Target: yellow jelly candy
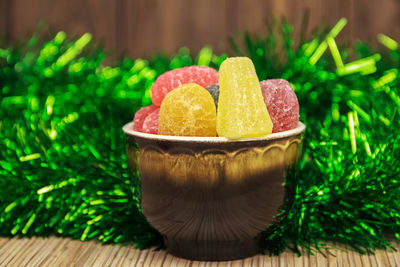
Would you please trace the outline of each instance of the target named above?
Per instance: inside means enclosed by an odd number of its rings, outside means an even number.
[[[216,136],[216,108],[213,99],[206,89],[194,83],[189,83],[178,87],[169,92],[163,100],[160,109],[158,130],[158,134],[164,135],[187,136]]]
[[[218,102],[217,123],[217,131],[219,136],[235,139],[241,138],[263,136],[271,133],[273,125],[266,107],[263,98],[258,78],[256,74],[254,66],[251,60],[246,57],[227,58],[221,65],[219,71],[219,86],[220,93]]]

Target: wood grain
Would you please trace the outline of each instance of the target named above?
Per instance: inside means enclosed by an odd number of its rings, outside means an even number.
[[[343,245],[331,244],[331,248],[323,253],[328,256],[318,253],[314,255],[304,254],[299,257],[290,251],[286,251],[278,256],[257,255],[253,257],[234,261],[212,262],[190,261],[172,256],[164,251],[146,250],[138,250],[131,246],[111,245],[103,245],[94,241],[84,242],[63,238],[54,237],[46,238],[34,237],[29,239],[25,238],[20,239],[14,238],[0,238],[0,266],[121,266],[146,266],[152,267],[163,266],[220,267],[228,266],[232,267],[251,266],[261,266],[265,267],[276,266],[284,267],[317,266],[380,266],[384,267],[395,266],[400,266],[400,252],[391,250],[378,250],[375,254],[367,255],[361,255],[356,252],[350,250]],[[392,243],[395,249],[400,250],[400,241],[393,241]]]
[[[93,36],[96,42],[103,43],[107,49],[116,49],[117,34],[116,29],[117,28],[116,21],[117,14],[115,1],[99,0],[90,0],[86,1],[74,0],[57,1],[47,0],[36,0],[32,1],[16,0],[12,0],[12,7],[9,11],[10,21],[9,25],[10,37],[13,40],[26,35],[35,30],[40,21],[52,26],[57,31],[62,30],[71,36],[79,36],[89,31]]]
[[[43,21],[58,30],[63,30],[72,35],[79,35],[85,32],[89,32],[93,34],[95,41],[103,43],[107,50],[114,51],[116,55],[124,54],[133,57],[148,57],[159,51],[164,51],[170,54],[176,52],[180,47],[185,46],[189,47],[193,53],[197,53],[204,45],[212,45],[217,53],[230,51],[227,39],[237,31],[246,29],[252,33],[262,34],[266,31],[265,20],[272,21],[273,17],[279,19],[283,16],[294,26],[295,41],[298,42],[304,12],[309,9],[309,24],[306,32],[309,37],[313,29],[320,28],[324,25],[332,26],[342,17],[347,17],[349,22],[338,38],[352,40],[360,39],[375,43],[377,34],[382,32],[398,40],[400,39],[400,0],[384,0],[380,1],[368,0],[306,0],[302,1],[290,0],[248,0],[244,1],[236,0],[204,0],[200,1],[192,0],[120,0],[116,1],[98,0],[81,1],[77,0],[61,0],[57,1],[45,0],[0,0],[0,36],[4,36],[11,42],[35,30],[39,21]]]
[[[207,44],[211,44],[220,51],[226,49],[226,38],[231,29],[229,29],[231,24],[228,20],[231,1],[229,0],[216,1],[210,0],[198,1],[176,0],[165,1],[159,0],[141,0],[133,1],[125,0],[125,9],[121,10],[121,17],[123,17],[127,28],[126,37],[123,43],[123,51],[136,57],[142,57],[151,56],[154,52],[163,51],[170,53],[176,52],[181,46],[187,46],[194,51],[198,51]]]
[[[397,27],[400,22],[400,1],[394,0],[377,1],[371,0],[354,0],[354,12],[351,23],[354,25],[354,30],[358,34],[353,38],[358,39],[372,41],[376,41],[376,33],[384,33],[397,40],[400,40],[400,30],[393,30],[392,27]]]
[[[11,4],[11,0],[0,0],[0,41],[1,41],[9,39],[10,27],[9,22],[10,24],[10,16]]]

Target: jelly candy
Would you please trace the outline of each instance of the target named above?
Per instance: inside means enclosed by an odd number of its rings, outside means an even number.
[[[217,84],[212,84],[214,85],[210,85],[206,87],[206,89],[211,95],[213,99],[216,106],[216,108],[218,108],[218,104],[219,90],[219,85]]]
[[[168,93],[164,99],[160,108],[158,132],[160,134],[166,135],[189,136],[216,136],[216,110],[214,102],[210,94],[202,87],[194,83],[191,83],[182,85]]]
[[[136,112],[134,118],[133,122],[134,120],[133,130],[138,131],[142,131],[143,123],[147,116],[155,110],[157,109],[157,107],[153,105],[151,105],[149,106],[143,107]]]
[[[217,131],[219,136],[225,137],[233,139],[266,135],[271,133],[273,125],[264,102],[258,78],[256,74],[254,66],[251,60],[246,57],[236,57],[227,59],[220,65],[219,76],[219,87],[220,93],[219,98],[217,118]]]
[[[273,124],[273,132],[278,132],[285,131],[291,129],[296,128],[299,120],[299,105],[297,97],[295,93],[290,85],[288,81],[281,79],[272,79],[270,80],[265,80],[260,82],[260,84],[265,104],[271,117]]]
[[[167,93],[174,89],[183,84],[191,83],[195,83],[203,87],[205,87],[211,84],[214,84],[218,82],[218,72],[214,69],[209,67],[201,66],[190,66],[168,71],[158,77],[154,83],[151,89],[151,96],[153,104],[159,107]]]
[[[158,124],[160,108],[158,108],[155,110],[146,117],[143,123],[142,130],[142,132],[153,134],[158,134]]]

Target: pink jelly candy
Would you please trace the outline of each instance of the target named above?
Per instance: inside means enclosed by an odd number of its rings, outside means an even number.
[[[143,107],[136,112],[134,118],[134,122],[133,129],[136,131],[142,131],[143,124],[147,116],[158,108],[159,107],[153,106],[155,105],[151,105],[149,106]]]
[[[155,110],[146,117],[143,123],[142,130],[142,132],[153,134],[158,134],[158,124],[160,108],[158,108]]]
[[[153,104],[160,107],[162,101],[167,93],[183,84],[191,83],[195,83],[205,88],[209,85],[213,84],[218,83],[218,72],[214,69],[210,67],[202,66],[190,66],[168,71],[159,76],[154,83],[151,89],[151,96]]]
[[[268,80],[260,81],[260,84],[264,100],[270,116],[273,123],[273,133],[285,131],[291,129],[296,128],[299,120],[299,105],[297,97],[295,93],[289,83],[289,82],[283,79],[272,79]]]

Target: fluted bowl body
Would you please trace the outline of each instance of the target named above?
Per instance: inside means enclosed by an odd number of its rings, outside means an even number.
[[[198,260],[229,260],[247,257],[256,254],[259,234],[271,224],[284,197],[285,190],[283,185],[285,171],[297,161],[305,126],[300,121],[295,129],[257,138],[234,140],[218,137],[189,137],[154,135],[134,131],[132,122],[122,127],[127,137],[127,154],[129,166],[133,172],[140,171],[141,181],[141,206],[147,221],[163,235],[168,251],[176,256]]]

